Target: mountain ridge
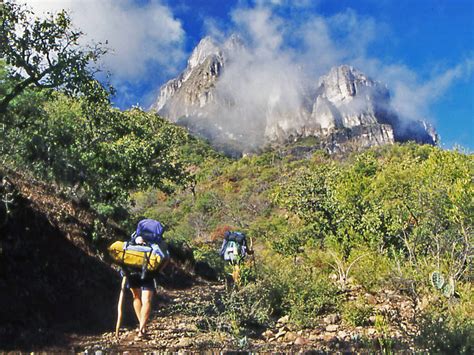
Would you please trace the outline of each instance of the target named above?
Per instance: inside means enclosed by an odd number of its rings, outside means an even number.
[[[387,86],[370,78],[360,71],[349,65],[336,66],[309,87],[298,84],[294,89],[289,83],[290,90],[272,83],[271,78],[261,81],[248,76],[248,58],[252,58],[252,52],[237,35],[232,35],[220,46],[210,37],[203,38],[192,52],[185,70],[178,76],[163,85],[156,100],[150,109],[173,122],[186,127],[193,133],[206,139],[215,147],[233,155],[257,152],[269,146],[276,146],[310,136],[318,137],[322,141],[321,148],[331,153],[413,140],[419,143],[437,144],[438,137],[433,127],[424,121],[402,120],[391,105],[390,93]],[[258,92],[258,85],[265,85],[270,94]],[[289,82],[298,78],[288,77]]]

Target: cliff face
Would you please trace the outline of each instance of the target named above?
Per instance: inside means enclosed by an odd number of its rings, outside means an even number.
[[[279,145],[301,138],[312,136],[317,137],[321,143],[320,147],[332,152],[412,140],[422,143],[437,144],[436,131],[425,122],[401,120],[391,107],[390,94],[386,86],[369,78],[358,70],[346,65],[334,67],[314,85],[298,88],[290,106],[286,103],[290,101],[276,89],[274,94],[254,102],[250,99],[242,100],[236,92],[245,92],[245,85],[250,85],[253,79],[245,73],[246,67],[239,67],[237,75],[241,74],[244,79],[237,90],[231,85],[229,90],[229,77],[225,77],[226,71],[232,68],[234,79],[236,70],[232,66],[240,57],[249,55],[249,51],[237,36],[232,36],[220,47],[209,37],[204,38],[194,50],[188,61],[187,67],[181,75],[162,86],[158,97],[151,109],[172,121],[187,127],[194,133],[206,138],[216,147],[229,153],[239,154],[258,150],[269,145]],[[272,85],[270,77],[265,86]]]
[[[205,37],[197,46],[188,60],[188,64],[186,69],[182,74],[166,83],[160,90],[159,97],[153,105],[151,109],[160,113],[174,122],[181,117],[187,117],[199,114],[200,109],[203,109],[209,102],[213,100],[212,90],[220,74],[224,64],[224,57],[221,49],[217,47],[209,37]]]

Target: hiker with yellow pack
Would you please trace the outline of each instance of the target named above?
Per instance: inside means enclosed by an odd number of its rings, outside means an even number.
[[[121,272],[123,277],[121,294],[119,299],[118,312],[118,319],[116,329],[116,336],[120,327],[122,309],[123,291],[125,286],[131,290],[133,297],[133,307],[139,323],[138,333],[137,338],[143,338],[147,336],[146,329],[146,325],[151,312],[152,300],[155,290],[155,277],[157,273],[165,267],[169,260],[169,255],[166,243],[163,239],[163,235],[164,229],[160,222],[152,219],[143,219],[138,223],[136,231],[132,235],[130,241],[116,241],[109,248],[109,253],[114,260],[121,268]]]

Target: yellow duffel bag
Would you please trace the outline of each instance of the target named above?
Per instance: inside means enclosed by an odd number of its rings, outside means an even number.
[[[142,270],[145,269],[148,271],[158,271],[160,265],[162,261],[162,257],[158,254],[158,250],[152,246],[134,245],[129,244],[129,242],[117,241],[108,247],[109,253],[115,262],[116,263],[121,266],[126,266]]]

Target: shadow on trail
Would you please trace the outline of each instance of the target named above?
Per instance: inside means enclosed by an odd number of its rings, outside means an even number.
[[[3,199],[0,205],[0,351],[37,351],[43,349],[67,349],[71,335],[97,335],[114,329],[117,315],[117,304],[121,280],[119,273],[111,267],[107,260],[103,261],[96,251],[98,247],[103,250],[106,245],[94,245],[90,239],[92,224],[96,218],[86,207],[72,206],[71,201],[60,199],[47,187],[13,174],[14,184],[0,171],[0,193],[4,196],[15,196],[14,202],[9,205]],[[172,263],[158,278],[158,282],[164,289],[185,289],[195,284],[197,274],[212,279],[214,270],[203,268],[199,271],[191,249],[171,246]],[[124,325],[136,323],[132,312],[127,310]],[[126,238],[122,231],[113,229],[111,236]],[[19,192],[18,184],[23,184],[23,193]],[[54,224],[57,219],[60,226]],[[102,244],[109,244],[105,239]],[[126,303],[131,307],[131,301]]]
[[[52,225],[47,217],[35,209],[28,200],[20,196],[17,200],[14,214],[0,230],[0,349],[7,350],[21,349],[25,351],[39,349],[45,346],[60,345],[66,341],[63,336],[66,332],[90,333],[102,331],[113,324],[117,305],[112,301],[118,293],[120,282],[118,275],[106,264],[77,247],[70,242],[56,226]]]

